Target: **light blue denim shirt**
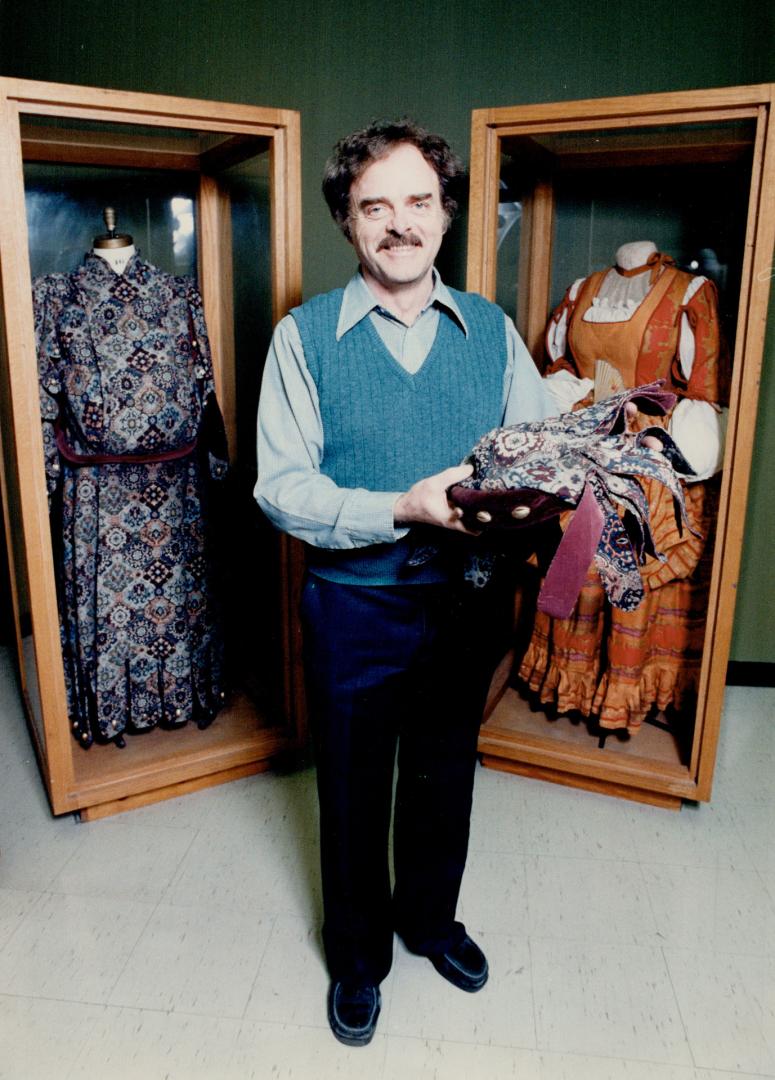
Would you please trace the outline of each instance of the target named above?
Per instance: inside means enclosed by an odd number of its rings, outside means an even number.
[[[346,549],[401,539],[409,530],[394,525],[393,507],[401,492],[383,492],[339,487],[319,470],[325,443],[316,386],[307,367],[297,325],[290,314],[281,320],[275,329],[265,365],[258,411],[257,437],[258,479],[253,493],[259,505],[276,527],[318,547]],[[426,306],[410,327],[381,307],[359,272],[346,285],[336,332],[337,340],[368,316],[393,357],[412,374],[420,369],[434,342],[440,317],[453,318],[467,335],[467,327],[455,300],[434,269],[434,285]],[[511,320],[504,314],[507,356],[503,387],[503,424],[542,419],[557,412],[532,359]]]

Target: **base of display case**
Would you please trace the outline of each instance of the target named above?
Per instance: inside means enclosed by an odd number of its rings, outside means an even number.
[[[595,781],[586,776],[525,764],[521,762],[482,754],[481,761],[483,766],[517,775],[581,789],[656,806],[667,809],[680,810],[683,803],[681,798],[660,795],[613,782]]]
[[[265,761],[254,763],[176,784],[109,802],[87,807],[75,813],[80,822],[89,822],[177,797],[218,785],[240,779],[266,771],[270,768],[270,763]]]
[[[601,748],[584,723],[575,724],[564,716],[552,721],[544,712],[534,710],[514,689],[506,688],[481,730],[478,748],[484,766],[668,808],[679,809],[684,799],[697,800],[697,787],[691,777],[688,765],[682,763],[679,746],[673,735],[663,729],[646,725],[633,737],[621,742],[613,732]]]
[[[82,821],[93,820],[261,772],[270,768],[272,761],[287,752],[289,745],[287,730],[263,718],[246,696],[241,696],[224,708],[209,728],[200,731],[194,724],[172,731],[158,729],[139,735],[127,736],[124,749],[96,744],[86,751],[75,749],[73,782],[53,806],[54,814],[78,812]]]

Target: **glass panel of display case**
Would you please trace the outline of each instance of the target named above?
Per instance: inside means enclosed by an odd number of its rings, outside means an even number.
[[[267,716],[278,716],[281,708],[283,657],[280,611],[282,582],[279,572],[279,536],[255,504],[252,493],[256,480],[255,422],[263,366],[273,329],[270,263],[270,221],[269,156],[267,152],[227,164],[215,174],[222,200],[229,209],[221,224],[230,241],[222,233],[222,251],[231,250],[224,268],[232,282],[234,338],[233,384],[223,405],[233,458],[231,485],[232,508],[231,541],[234,552],[234,568],[228,593],[232,598],[230,646],[239,675],[239,684]],[[276,613],[268,618],[261,614]]]
[[[519,279],[520,242],[522,230],[522,219],[526,193],[520,186],[517,175],[513,173],[510,185],[503,179],[500,185],[498,208],[496,301],[513,320],[517,320],[517,286]],[[502,168],[504,174],[510,172],[510,160],[504,155]]]
[[[116,231],[131,235],[138,250],[148,262],[175,275],[195,275],[197,258],[194,219],[198,180],[194,174],[182,173],[176,176],[145,169],[113,168],[32,162],[25,165],[25,199],[30,241],[30,265],[33,278],[52,272],[69,272],[79,265],[86,251],[91,251],[93,237],[106,231],[103,214],[105,207],[112,206],[117,213]]]
[[[251,495],[255,477],[255,418],[262,366],[272,332],[272,280],[270,218],[270,139],[230,132],[166,128],[22,115],[25,197],[32,276],[68,274],[82,265],[97,236],[106,233],[104,209],[111,206],[116,214],[115,232],[129,235],[142,260],[167,273],[196,279],[203,298],[217,390],[229,448],[229,475],[218,483],[206,526],[217,538],[214,558],[226,651],[226,702],[212,725],[238,722],[248,728],[281,724],[284,667],[281,649],[281,588],[277,537],[261,516]],[[178,732],[154,731],[148,740],[129,739],[123,754],[134,752],[134,744],[177,738]],[[33,652],[31,648],[27,685],[35,687]],[[62,539],[53,534],[56,565]],[[109,749],[94,745],[92,755]],[[61,573],[54,573],[61,592]]]
[[[749,217],[756,130],[756,119],[721,119],[713,121],[600,126],[578,124],[578,130],[562,131],[557,121],[545,132],[532,123],[530,133],[505,133],[501,139],[495,267],[495,299],[513,316],[541,371],[549,364],[544,337],[548,321],[572,283],[613,265],[618,247],[634,241],[653,241],[658,251],[672,256],[680,270],[710,279],[718,293],[718,322],[723,340],[718,364],[726,370],[725,389],[734,352]],[[525,679],[512,675],[513,686],[488,722],[498,735],[513,730],[534,761],[538,739],[550,762],[554,753],[596,756],[590,734],[599,738],[599,754],[619,756],[626,771],[628,763],[680,779],[696,766],[698,747],[695,714],[722,476],[718,475],[696,486],[704,489],[704,553],[685,586],[694,595],[683,628],[687,636],[683,654],[693,673],[679,708],[649,709],[646,723],[636,731],[600,729],[593,718],[586,721],[571,708],[558,710],[555,696],[528,692]],[[529,641],[534,614],[523,593],[518,641]],[[611,607],[601,613],[601,673],[607,669],[606,642],[611,632]],[[665,602],[687,603],[679,584],[665,587]],[[671,648],[667,640],[651,642],[657,650],[647,663],[659,668],[659,650]],[[553,627],[546,647],[557,648],[559,629]],[[573,669],[571,653],[563,653],[562,672]],[[519,644],[514,671],[518,671],[524,645]],[[715,404],[728,405],[728,389]]]
[[[551,243],[551,277],[545,290],[537,289],[529,259],[511,230],[498,245],[497,298],[516,318],[521,330],[528,334],[526,306],[540,293],[545,299],[543,310],[531,312],[534,321],[551,313],[573,281],[612,264],[619,245],[636,240],[652,240],[660,251],[672,255],[680,268],[710,278],[718,288],[720,315],[728,347],[733,350],[743,256],[755,133],[755,120],[720,121],[562,132],[550,131],[502,139],[500,218],[509,207],[519,206],[522,225],[540,186],[551,205],[553,224],[550,235],[540,239]]]
[[[16,609],[16,631],[19,636],[19,658],[22,669],[20,676],[21,686],[38,749],[45,753],[45,741],[38,675],[33,635],[28,566],[21,523],[22,519],[21,502],[17,471],[15,467],[16,447],[16,432],[11,424],[3,427],[2,453],[4,458],[5,494],[3,513],[7,523],[6,534],[10,539],[7,552],[10,583],[13,601]],[[3,364],[2,393],[5,400],[9,400],[10,394],[5,376],[8,370],[7,364]]]

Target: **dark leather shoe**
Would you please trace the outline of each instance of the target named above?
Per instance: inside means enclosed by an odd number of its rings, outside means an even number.
[[[428,958],[440,974],[458,988],[470,992],[476,992],[484,986],[488,978],[488,963],[481,949],[467,935],[443,953],[430,954]]]
[[[381,1005],[381,995],[377,986],[369,984],[351,985],[338,981],[331,983],[328,996],[328,1019],[332,1032],[339,1041],[349,1046],[360,1046],[368,1044],[374,1035]]]

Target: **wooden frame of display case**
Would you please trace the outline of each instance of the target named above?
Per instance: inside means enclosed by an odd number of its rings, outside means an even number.
[[[186,728],[172,733],[157,731],[131,741],[125,750],[95,746],[87,754],[77,746],[69,733],[44,472],[22,163],[29,161],[183,170],[199,174],[197,204],[199,278],[211,342],[216,384],[228,432],[233,439],[235,419],[234,338],[229,203],[215,176],[218,167],[239,163],[257,152],[268,153],[270,201],[272,316],[274,322],[301,299],[300,121],[295,111],[0,78],[0,267],[2,291],[3,502],[22,691],[29,718],[34,706],[43,723],[29,725],[54,814],[78,810],[82,817],[99,817],[264,770],[275,756],[299,744],[303,712],[295,602],[300,570],[295,547],[280,540],[281,611],[277,612],[283,640],[283,720],[263,719],[244,695],[225,707],[209,729]],[[25,607],[31,626],[21,626],[18,575],[25,574]],[[32,649],[37,676],[32,686],[25,673]],[[41,126],[40,117],[53,118],[51,127]]]
[[[615,168],[656,162],[664,165],[730,161],[738,151],[733,138],[707,136],[716,121],[748,121],[755,132],[749,146],[752,164],[733,365],[733,378],[722,488],[697,709],[689,760],[681,762],[665,749],[659,729],[644,730],[623,749],[599,748],[584,727],[552,727],[542,715],[536,717],[508,685],[510,658],[505,658],[494,680],[479,746],[486,766],[675,808],[685,799],[705,801],[710,798],[733,620],[754,435],[754,426],[771,281],[775,220],[775,124],[772,113],[774,84],[475,110],[472,115],[471,174],[467,288],[496,299],[498,206],[501,159],[509,139],[531,140],[549,133],[578,134],[578,141],[565,137],[559,161],[536,143],[536,164],[530,191],[523,204],[519,258],[518,327],[536,362],[540,364],[549,309],[555,219],[554,178],[557,168]],[[605,131],[599,147],[584,135]]]

